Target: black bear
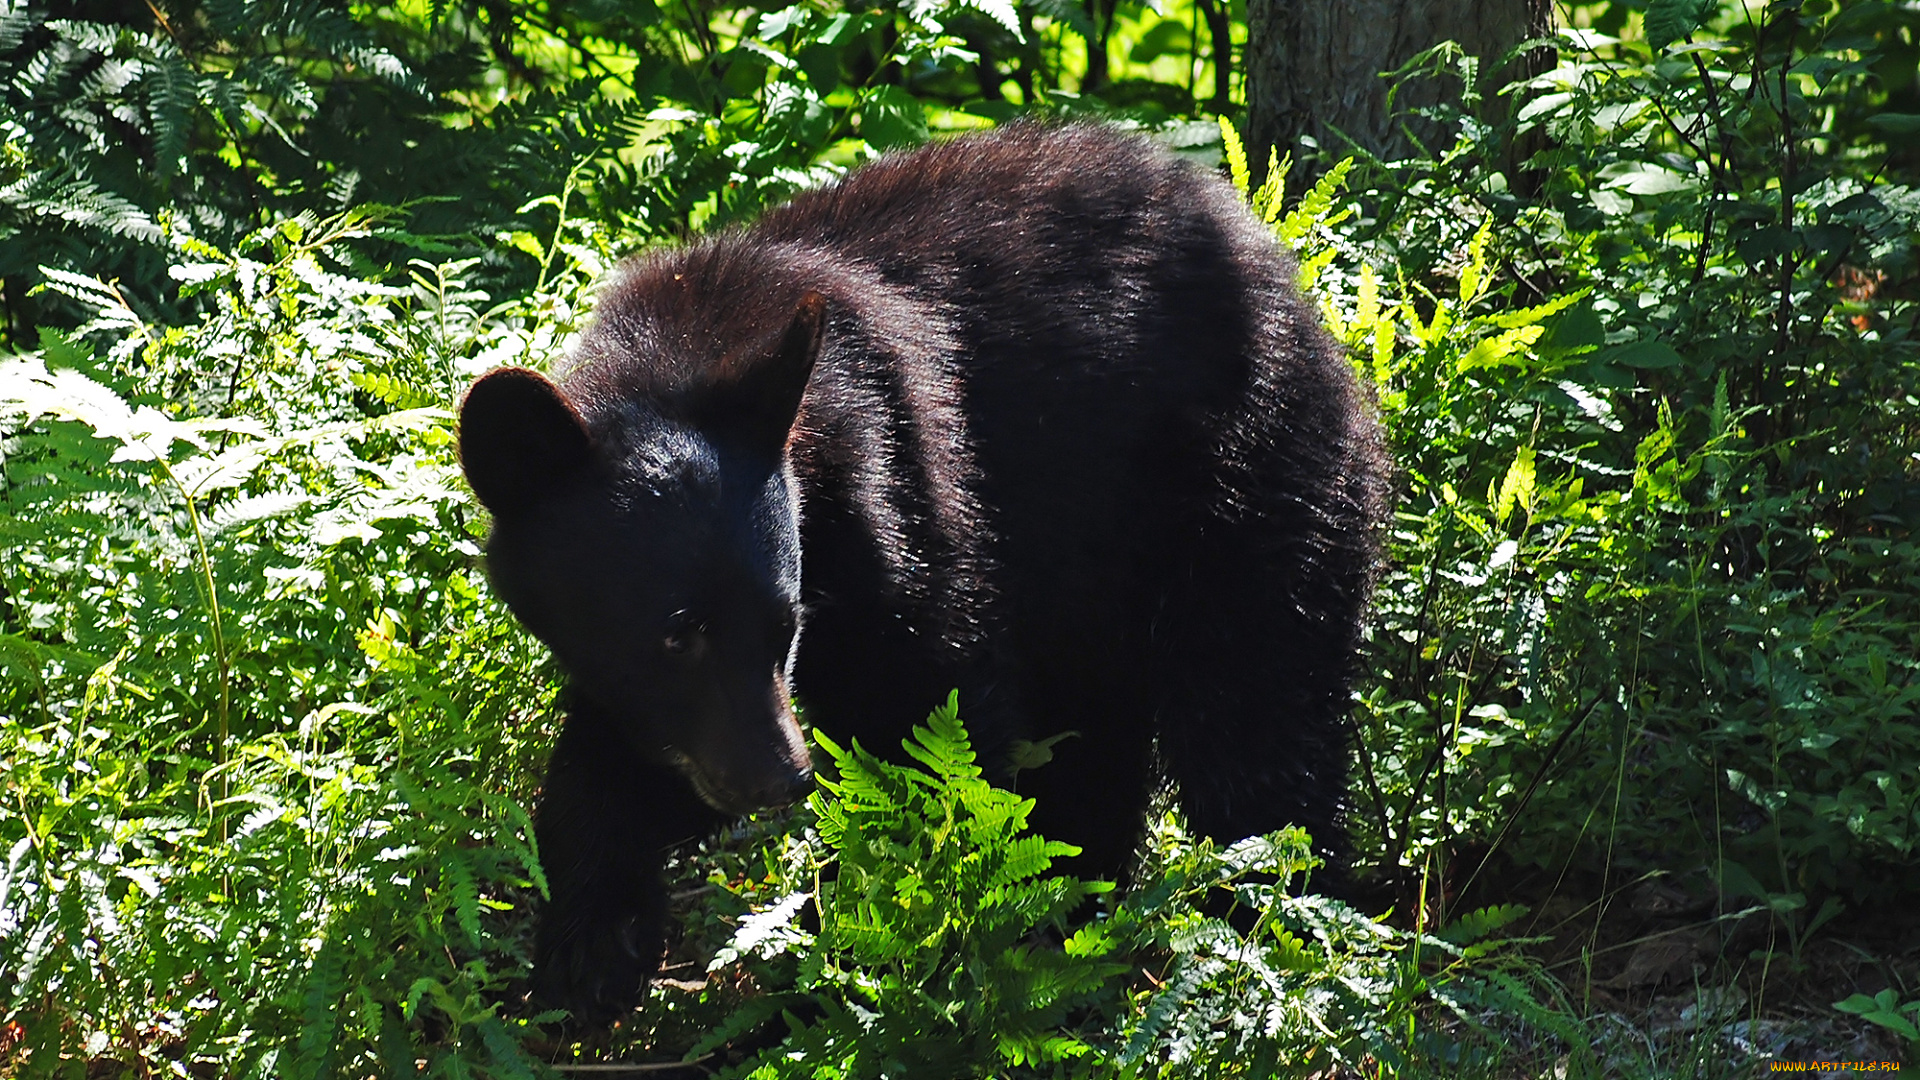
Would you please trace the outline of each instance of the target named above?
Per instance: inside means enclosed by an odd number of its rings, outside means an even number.
[[[554,381],[520,368],[488,373],[462,404],[459,452],[472,487],[494,518],[487,559],[498,593],[566,671],[569,713],[546,779],[536,830],[552,894],[536,939],[535,993],[596,1021],[631,1006],[660,961],[664,927],[663,850],[744,811],[791,801],[810,784],[809,755],[790,702],[834,736],[886,752],[954,687],[983,758],[1011,781],[1013,744],[1069,731],[1049,764],[1017,776],[1042,834],[1080,845],[1083,877],[1123,871],[1156,783],[1170,778],[1193,830],[1226,841],[1297,822],[1330,851],[1340,844],[1351,658],[1375,560],[1384,486],[1377,427],[1347,361],[1294,286],[1291,262],[1220,178],[1111,127],[1020,124],[884,158],[768,213],[755,225],[629,261],[601,289],[594,318]]]

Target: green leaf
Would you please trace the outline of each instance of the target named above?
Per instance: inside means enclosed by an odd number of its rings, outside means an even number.
[[[891,149],[918,145],[927,141],[930,132],[921,102],[899,86],[886,85],[869,90],[862,102],[860,113],[860,135],[870,145],[878,149]]]
[[[1544,334],[1544,327],[1536,325],[1518,327],[1480,340],[1458,361],[1457,370],[1462,373],[1482,368],[1524,361],[1526,350]]]
[[[1322,969],[1324,965],[1318,950],[1312,948],[1291,931],[1277,925],[1273,927],[1274,945],[1266,960],[1276,971],[1297,972],[1314,972]]]
[[[509,1080],[535,1080],[537,1067],[522,1048],[520,1042],[497,1016],[483,1016],[479,1021],[481,1036],[493,1065],[490,1074]]]
[[[1656,340],[1644,340],[1623,345],[1602,354],[1604,359],[1615,364],[1638,369],[1655,370],[1674,367],[1682,364],[1682,358],[1678,352],[1664,342]]]
[[[1526,915],[1530,909],[1521,903],[1489,906],[1474,910],[1460,916],[1437,935],[1451,942],[1463,945],[1479,941],[1492,933],[1517,921]]]
[[[881,24],[881,17],[872,13],[856,14],[841,12],[829,18],[826,28],[817,35],[816,40],[823,44],[837,47],[848,44]]]
[[[1649,162],[1623,162],[1610,165],[1600,170],[1598,177],[1607,189],[1621,190],[1633,195],[1646,196],[1661,195],[1681,191],[1694,191],[1700,187],[1700,178]]]
[[[37,682],[44,666],[57,662],[72,675],[89,674],[108,662],[109,658],[101,657],[62,645],[36,641],[21,635],[0,633],[0,668],[10,669]]]
[[[1018,42],[1025,41],[1013,0],[957,0],[963,5],[978,11],[994,21]]]
[[[1796,249],[1797,237],[1793,231],[1778,225],[1766,225],[1749,229],[1737,235],[1735,246],[1741,258],[1752,264],[1789,254]]]
[[[1556,297],[1542,304],[1498,313],[1487,318],[1493,326],[1508,328],[1539,324],[1569,308],[1586,297],[1588,291],[1583,289]]]
[[[1491,235],[1492,219],[1488,218],[1481,223],[1469,243],[1467,260],[1461,271],[1458,286],[1458,295],[1463,309],[1479,298],[1486,285],[1485,276],[1487,261],[1486,249]]]
[[[1650,0],[1644,16],[1643,26],[1647,44],[1656,54],[1661,52],[1670,44],[1689,35],[1705,23],[1719,8],[1718,0]]]
[[[1551,348],[1568,352],[1589,350],[1605,344],[1605,329],[1597,313],[1590,303],[1581,303],[1568,310],[1553,324],[1548,343]]]
[[[840,83],[841,51],[838,47],[822,44],[812,44],[803,47],[797,52],[795,58],[799,68],[805,75],[809,84],[818,95],[830,94]]]
[[[1866,119],[1866,125],[1891,135],[1905,135],[1920,134],[1920,114],[1881,112]]]
[[[1353,158],[1347,158],[1338,163],[1318,180],[1302,197],[1299,203],[1274,225],[1275,235],[1284,246],[1296,248],[1317,227],[1331,227],[1351,216],[1352,207],[1333,211],[1333,201],[1344,188],[1347,178],[1355,163]],[[1307,263],[1302,261],[1302,281],[1308,280]],[[1336,252],[1329,247],[1320,253],[1322,257],[1330,257]]]
[[[1860,992],[1832,1006],[1837,1010],[1859,1016],[1868,1021],[1884,1027],[1910,1040],[1920,1041],[1920,1027],[1900,1013],[1915,1011],[1920,1002],[1909,1003],[1904,1006],[1899,1005],[1896,991],[1888,988],[1871,997]]]
[[[1099,35],[1088,12],[1088,6],[1079,0],[1031,0],[1031,10],[1037,15],[1044,16],[1056,24],[1061,25],[1084,40],[1093,40]]]
[[[761,14],[754,34],[762,41],[775,41],[795,29],[803,26],[812,18],[812,13],[805,5],[796,5]]]
[[[1038,741],[1022,739],[1015,740],[1011,747],[1011,763],[1017,772],[1041,767],[1049,763],[1053,757],[1052,747],[1065,739],[1078,737],[1080,733],[1075,730],[1068,730]]]
[[[457,924],[467,936],[469,944],[476,948],[484,947],[483,936],[478,919],[479,903],[478,885],[462,849],[454,848],[444,853],[441,860],[442,883],[451,895]]]
[[[1521,446],[1500,484],[1494,510],[1497,520],[1504,525],[1509,515],[1516,506],[1530,514],[1533,507],[1536,488],[1535,452],[1531,445]]]
[[[1745,896],[1764,901],[1768,899],[1770,895],[1767,889],[1741,864],[1730,861],[1722,861],[1720,872],[1720,888],[1732,896]]]
[[[1134,63],[1147,64],[1164,55],[1175,54],[1185,54],[1191,51],[1193,43],[1188,27],[1178,19],[1162,19],[1150,27],[1138,40],[1128,54],[1128,59]]]

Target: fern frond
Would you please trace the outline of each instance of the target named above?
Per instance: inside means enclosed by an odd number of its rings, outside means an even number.
[[[353,385],[371,394],[386,404],[403,408],[416,408],[434,404],[438,399],[437,395],[421,391],[395,376],[377,372],[356,372],[348,376]]]
[[[1467,945],[1479,941],[1494,932],[1517,921],[1526,915],[1530,909],[1523,904],[1504,904],[1485,907],[1468,912],[1458,917],[1436,936],[1459,945]]]
[[[522,1048],[520,1039],[511,1034],[500,1017],[488,1015],[480,1018],[478,1025],[482,1039],[493,1065],[492,1074],[512,1080],[535,1080],[538,1067]]]
[[[903,741],[902,746],[908,754],[928,767],[939,780],[969,779],[982,776],[974,752],[965,732],[958,719],[958,692],[951,692],[946,702],[931,713],[925,725],[916,725],[910,738]]]
[[[340,1005],[345,989],[346,950],[333,938],[322,941],[318,954],[306,974],[302,1005],[300,1029],[295,1044],[299,1075],[324,1076],[331,1074],[342,1017]]]
[[[1226,116],[1221,116],[1218,121],[1231,181],[1243,198],[1249,196],[1250,172],[1246,149],[1237,130]]]
[[[142,82],[146,91],[148,110],[154,141],[154,152],[161,179],[167,180],[178,174],[184,166],[191,134],[193,112],[199,103],[197,75],[176,48],[163,40],[147,67]]]
[[[1282,218],[1273,226],[1275,234],[1282,244],[1290,248],[1297,247],[1314,227],[1332,227],[1353,214],[1350,207],[1332,212],[1333,201],[1345,187],[1346,179],[1354,165],[1354,159],[1348,157],[1337,164],[1319,179],[1302,198],[1300,204]]]
[[[1185,1011],[1194,994],[1214,971],[1216,966],[1192,957],[1181,957],[1179,970],[1151,999],[1132,1029],[1118,1056],[1118,1063],[1123,1067],[1132,1065],[1144,1059],[1178,1017]]]
[[[76,226],[146,243],[161,243],[165,233],[144,211],[120,195],[105,189],[68,166],[34,174],[0,188],[0,205],[10,205],[32,215],[60,220]]]

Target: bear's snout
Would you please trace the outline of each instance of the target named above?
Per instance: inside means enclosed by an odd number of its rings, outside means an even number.
[[[704,762],[696,756],[675,750],[671,755],[674,765],[689,781],[704,802],[723,813],[739,815],[759,810],[780,808],[797,801],[810,791],[813,777],[810,764],[771,760],[759,762]]]
[[[750,722],[738,718],[712,726],[696,744],[673,748],[670,754],[673,764],[690,782],[703,801],[722,813],[737,814],[786,806],[802,798],[812,789],[813,771],[805,740],[788,700],[783,679],[776,677],[770,698],[771,714],[759,713]]]
[[[784,774],[775,778],[748,796],[757,808],[777,808],[786,806],[798,801],[810,792],[814,780],[810,764],[801,767],[784,769]]]

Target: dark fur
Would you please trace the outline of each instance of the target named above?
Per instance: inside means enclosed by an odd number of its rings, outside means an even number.
[[[1335,853],[1345,786],[1349,665],[1372,570],[1383,498],[1377,433],[1346,361],[1292,285],[1293,268],[1227,185],[1143,141],[1102,128],[1016,126],[881,160],[832,187],[800,195],[750,228],[629,262],[603,290],[594,322],[554,387],[529,372],[496,372],[477,384],[463,410],[462,455],[476,490],[496,515],[489,562],[500,593],[568,669],[572,710],[548,775],[538,833],[554,897],[538,939],[538,989],[594,1018],[629,1005],[659,960],[664,916],[661,851],[743,809],[792,797],[808,780],[786,676],[816,725],[884,752],[954,686],[971,731],[1004,780],[1010,743],[1073,730],[1047,766],[1017,776],[1043,834],[1085,846],[1080,873],[1115,875],[1135,848],[1158,757],[1195,831],[1226,841],[1297,822]]]

